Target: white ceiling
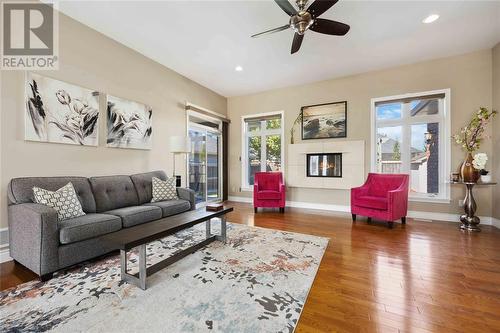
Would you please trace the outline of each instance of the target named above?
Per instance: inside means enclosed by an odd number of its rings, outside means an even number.
[[[255,33],[286,24],[289,17],[272,1],[98,1],[94,2],[74,1],[61,1],[59,5],[62,12],[195,81],[225,96],[242,95],[282,87],[317,81],[436,58],[465,53],[494,46],[500,39],[500,1],[340,1],[321,17],[348,23],[352,28],[345,37],[329,36],[307,31],[300,52],[291,55],[290,50],[293,32],[289,30],[255,39],[248,37]],[[441,16],[439,20],[431,24],[422,24],[422,19],[434,12]],[[240,64],[244,70],[238,73],[233,69]]]

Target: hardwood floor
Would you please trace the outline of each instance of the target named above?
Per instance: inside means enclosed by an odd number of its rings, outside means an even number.
[[[227,218],[231,222],[329,237],[330,241],[302,314],[296,332],[500,332],[500,230],[490,226],[482,226],[483,232],[471,234],[460,232],[456,223],[433,223],[408,220],[405,226],[395,222],[394,229],[388,229],[385,223],[374,221],[369,225],[361,216],[356,223],[352,223],[350,215],[341,215],[330,212],[298,209],[287,209],[284,214],[270,210],[254,214],[253,209],[249,204],[229,203],[236,208]],[[31,279],[35,276],[19,265],[5,263],[0,265],[0,282],[2,290]]]

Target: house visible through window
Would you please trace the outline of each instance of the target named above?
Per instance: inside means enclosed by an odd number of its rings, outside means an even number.
[[[243,174],[242,187],[248,189],[254,184],[254,177],[256,172],[267,171],[281,171],[283,163],[282,144],[283,137],[282,120],[282,113],[268,114],[260,116],[251,116],[243,118],[243,150],[241,159]]]
[[[449,91],[444,91],[383,98],[372,99],[372,109],[374,122],[373,137],[374,143],[372,150],[372,170],[381,173],[406,173],[410,175],[410,198],[441,199],[449,199],[449,193],[445,178],[449,173],[449,122],[448,99]]]

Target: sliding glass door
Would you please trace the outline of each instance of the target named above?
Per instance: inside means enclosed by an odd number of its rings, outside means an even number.
[[[188,161],[188,170],[189,188],[195,191],[196,204],[201,207],[208,202],[221,200],[222,196],[221,185],[221,165],[222,139],[219,123],[196,117],[190,115],[188,125],[188,131],[192,146]]]

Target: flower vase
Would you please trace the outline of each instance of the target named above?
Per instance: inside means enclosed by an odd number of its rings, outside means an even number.
[[[474,168],[472,163],[473,161],[473,157],[471,153],[469,152],[466,157],[463,163],[460,171],[462,179],[463,182],[470,183],[475,183],[479,180],[480,176],[480,175],[479,171]]]

